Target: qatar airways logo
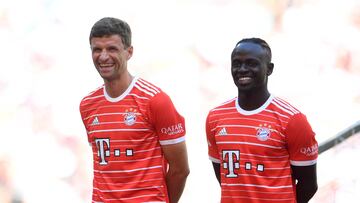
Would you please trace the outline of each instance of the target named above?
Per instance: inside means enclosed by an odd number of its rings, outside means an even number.
[[[312,156],[318,153],[318,146],[319,145],[315,144],[309,147],[304,147],[300,149],[300,151],[301,153],[306,155],[307,156]]]
[[[161,128],[161,133],[169,135],[173,135],[181,133],[185,132],[184,131],[184,127],[183,129],[182,123],[180,123],[167,127]]]

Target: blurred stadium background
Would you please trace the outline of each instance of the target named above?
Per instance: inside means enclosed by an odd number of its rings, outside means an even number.
[[[230,73],[230,54],[235,43],[242,38],[256,36],[267,39],[273,51],[274,73],[269,80],[270,90],[276,95],[287,99],[306,114],[316,133],[320,144],[360,120],[360,2],[356,0],[154,0],[104,0],[100,1],[70,0],[3,0],[0,4],[0,54],[1,58],[0,79],[0,203],[80,203],[91,202],[92,161],[90,149],[78,110],[79,103],[82,97],[103,83],[92,64],[88,40],[89,31],[94,22],[104,16],[113,16],[126,20],[133,29],[134,56],[130,61],[129,68],[133,74],[143,77],[162,87],[172,98],[179,111],[187,118],[187,140],[191,171],[181,202],[186,203],[200,202],[213,203],[219,202],[220,191],[208,159],[204,128],[207,111],[214,106],[237,95]],[[358,134],[319,155],[318,166],[319,191],[311,202],[349,203],[360,202],[360,178],[359,173],[360,139]]]

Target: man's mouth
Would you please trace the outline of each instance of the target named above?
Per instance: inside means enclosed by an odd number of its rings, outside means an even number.
[[[253,79],[250,77],[240,77],[238,80],[239,84],[246,84],[250,83]]]
[[[104,72],[102,73],[107,72],[108,72],[112,70],[114,65],[115,64],[110,63],[112,64],[101,64],[103,63],[99,64],[99,71]]]
[[[99,64],[100,68],[108,68],[113,66],[114,64],[113,63],[109,64],[105,64],[101,63]]]

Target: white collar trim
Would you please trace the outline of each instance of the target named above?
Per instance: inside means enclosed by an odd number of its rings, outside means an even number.
[[[273,95],[270,95],[266,102],[261,106],[258,108],[254,110],[245,110],[241,108],[238,102],[238,97],[236,97],[235,105],[237,110],[240,114],[247,115],[253,115],[259,113],[265,109],[266,109],[269,104],[270,104],[273,99]]]
[[[121,100],[128,95],[133,88],[135,84],[138,79],[137,77],[134,77],[132,81],[126,90],[119,96],[115,98],[109,96],[106,91],[105,86],[104,84],[103,88],[103,92],[106,99],[110,102],[117,102]]]

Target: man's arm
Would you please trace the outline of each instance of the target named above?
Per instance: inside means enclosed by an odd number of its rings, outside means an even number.
[[[221,179],[220,174],[220,164],[218,163],[212,162],[215,175],[220,185],[221,184],[221,180],[220,177]]]
[[[168,145],[161,145],[165,157],[169,165],[169,169],[166,176],[166,180],[170,203],[177,203],[181,196],[185,185],[187,176],[188,176],[190,171],[189,169],[187,153],[185,141],[180,143]]]
[[[291,165],[291,167],[294,179],[297,181],[296,186],[296,191],[297,203],[307,203],[313,196],[316,192],[318,188],[317,182],[316,165],[315,163],[314,165],[306,166],[295,166]]]

